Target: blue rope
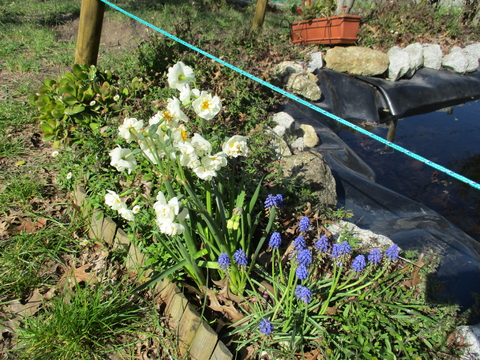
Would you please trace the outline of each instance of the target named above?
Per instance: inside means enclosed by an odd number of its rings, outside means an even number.
[[[473,181],[442,166],[389,141],[345,120],[322,109],[296,96],[266,82],[265,81],[238,68],[174,36],[145,21],[113,4],[106,0],[99,0],[135,20],[160,33],[201,54],[239,73],[269,88],[322,114],[376,140],[415,159],[449,175],[479,190],[480,190],[480,184]]]

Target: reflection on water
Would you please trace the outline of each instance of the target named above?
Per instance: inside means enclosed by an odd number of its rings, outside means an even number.
[[[377,174],[377,183],[424,204],[445,217],[475,239],[480,241],[480,191],[382,144],[364,135],[345,127],[338,134]],[[368,130],[401,146],[460,174],[480,184],[480,99],[453,108],[394,121]]]

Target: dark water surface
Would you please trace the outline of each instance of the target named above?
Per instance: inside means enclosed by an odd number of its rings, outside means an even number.
[[[345,126],[338,135],[376,172],[378,183],[396,192],[423,204],[442,215],[480,243],[480,191],[452,177],[437,171],[433,168],[409,157]],[[383,125],[366,129],[372,132],[468,178],[480,184],[480,100],[477,100],[445,110],[410,117]]]

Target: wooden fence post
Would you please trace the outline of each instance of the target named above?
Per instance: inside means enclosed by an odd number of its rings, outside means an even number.
[[[79,23],[75,55],[75,63],[90,65],[96,65],[101,35],[105,4],[98,0],[82,0]]]
[[[257,0],[256,10],[252,27],[253,30],[255,30],[261,27],[262,27],[264,21],[266,9],[267,4],[268,0]]]

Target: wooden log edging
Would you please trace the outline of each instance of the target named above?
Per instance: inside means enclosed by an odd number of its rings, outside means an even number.
[[[208,324],[188,301],[180,288],[167,279],[163,279],[152,289],[155,301],[160,304],[165,304],[165,311],[164,316],[168,317],[168,324],[175,331],[178,342],[179,353],[184,357],[188,355],[190,359],[201,360],[230,360],[234,357],[223,342],[218,339],[218,335]],[[97,210],[93,210],[89,208],[86,190],[83,186],[77,186],[73,200],[74,206],[82,217],[91,219],[88,234],[89,238],[104,242],[113,249],[121,249],[128,252],[126,263],[127,271],[134,274],[138,279],[138,273],[146,262],[147,258],[135,244],[131,243],[130,239],[126,233],[109,217]]]

